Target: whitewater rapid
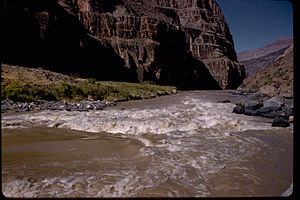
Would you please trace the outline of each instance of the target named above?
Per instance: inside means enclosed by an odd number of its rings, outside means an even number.
[[[44,111],[32,113],[12,114],[4,115],[1,120],[4,140],[14,134],[29,134],[33,132],[40,135],[50,130],[58,135],[64,134],[68,136],[69,131],[77,131],[76,146],[70,139],[68,151],[62,147],[61,153],[72,158],[73,165],[77,165],[76,169],[70,166],[71,161],[61,156],[46,161],[41,158],[37,161],[39,165],[34,165],[29,171],[33,169],[58,167],[72,171],[66,174],[62,172],[34,177],[34,182],[27,179],[36,175],[29,174],[25,179],[17,176],[10,176],[3,182],[3,193],[8,196],[40,196],[41,192],[47,196],[68,197],[78,196],[99,197],[150,196],[190,196],[195,197],[218,196],[253,196],[274,193],[264,188],[271,187],[280,195],[292,184],[290,179],[292,166],[290,166],[292,150],[288,146],[292,141],[293,127],[285,128],[279,128],[271,127],[270,119],[241,115],[232,113],[235,99],[229,94],[223,92],[218,97],[218,92],[187,92],[176,96],[164,97],[160,100],[152,100],[126,103],[100,111],[81,112],[75,111]],[[289,166],[284,173],[276,175],[275,179],[280,179],[284,176],[288,176],[287,180],[277,184],[269,172],[278,173],[279,168],[273,164],[285,157],[287,152],[289,160],[283,161],[285,166]],[[14,169],[4,168],[4,173],[9,176],[22,168],[13,163]],[[231,103],[217,103],[217,99],[225,97],[233,99]],[[113,151],[117,152],[109,157],[105,156]],[[36,133],[36,129],[42,127],[43,131]],[[57,142],[51,144],[45,143],[45,146],[57,145]],[[281,146],[287,148],[286,152],[282,152]],[[84,155],[80,159],[75,152]],[[270,170],[266,174],[264,168]]]
[[[117,133],[128,135],[138,135],[147,133],[156,134],[171,134],[179,131],[189,135],[195,133],[200,129],[216,129],[226,135],[227,132],[238,132],[248,130],[261,130],[270,129],[270,123],[265,121],[260,123],[261,119],[232,113],[234,104],[228,103],[203,102],[198,99],[193,98],[191,99],[185,99],[180,102],[171,105],[164,108],[142,109],[135,108],[126,110],[122,109],[112,109],[101,111],[82,112],[76,111],[71,112],[67,111],[53,111],[49,110],[35,113],[6,116],[2,118],[2,128],[22,128],[36,126],[42,126],[62,128],[91,132],[99,132],[104,131],[112,134]]]

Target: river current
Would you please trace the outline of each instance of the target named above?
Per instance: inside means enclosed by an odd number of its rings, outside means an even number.
[[[143,100],[122,103],[101,111],[78,112],[72,111],[47,111],[20,113],[2,113],[2,193],[8,197],[218,197],[273,196],[288,195],[292,192],[293,172],[293,125],[287,128],[281,128],[271,127],[271,119],[234,114],[232,111],[236,101],[245,98],[242,96],[232,95],[230,91],[185,91],[176,95],[159,97],[155,99]],[[230,103],[216,103],[220,100],[230,100]]]

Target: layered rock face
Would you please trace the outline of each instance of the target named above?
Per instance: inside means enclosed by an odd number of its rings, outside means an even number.
[[[124,59],[127,68],[136,68],[138,80],[153,80],[163,84],[168,83],[173,84],[174,82],[182,80],[186,85],[191,77],[177,77],[176,72],[181,71],[181,74],[187,74],[192,69],[195,73],[194,79],[201,78],[200,74],[205,72],[206,70],[193,66],[195,62],[200,66],[205,66],[221,88],[233,88],[238,86],[244,77],[244,70],[242,66],[236,62],[236,56],[231,35],[222,13],[218,6],[214,0],[136,0],[110,1],[110,7],[108,1],[84,0],[73,1],[73,5],[78,8],[78,15],[80,20],[88,30],[106,46],[111,46],[120,57]],[[197,86],[201,80],[191,82]]]
[[[34,16],[37,29],[41,42],[49,41],[50,30],[61,32],[65,37],[70,36],[75,41],[66,40],[73,44],[73,48],[68,51],[77,61],[72,63],[78,71],[81,68],[93,70],[90,74],[97,78],[132,81],[153,81],[159,84],[168,84],[190,89],[202,89],[235,88],[240,85],[245,77],[244,67],[238,63],[231,35],[222,13],[215,0],[59,0],[58,4],[49,8],[36,11],[32,11]],[[63,19],[61,15],[67,16],[69,29],[65,30]],[[62,9],[59,14],[57,9]],[[57,28],[57,23],[62,24]]]

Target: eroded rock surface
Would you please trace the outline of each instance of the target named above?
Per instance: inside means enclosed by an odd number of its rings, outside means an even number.
[[[19,42],[6,42],[7,46],[14,44],[5,56],[5,61],[20,64],[25,63],[29,65],[45,65],[60,71],[77,73],[86,76],[91,76],[101,79],[133,81],[131,82],[153,81],[159,84],[168,84],[190,89],[202,89],[235,88],[240,85],[245,77],[245,72],[243,66],[237,62],[237,58],[234,48],[232,37],[223,15],[215,0],[73,0],[43,1],[43,4],[33,0],[20,1],[14,0],[10,5],[6,5],[5,12],[8,20],[5,29],[9,28],[7,35],[12,39],[20,35],[10,35],[9,31],[17,31],[18,24],[22,23],[21,29],[27,25],[31,24],[25,35],[18,38]],[[22,54],[27,51],[25,45],[31,45],[34,50],[29,57]],[[22,45],[18,52],[19,56],[14,56],[13,48]],[[18,10],[13,6],[18,4]],[[19,20],[21,16],[28,17]],[[17,23],[12,26],[11,21]],[[35,56],[40,59],[34,60]],[[35,38],[30,38],[33,34]]]

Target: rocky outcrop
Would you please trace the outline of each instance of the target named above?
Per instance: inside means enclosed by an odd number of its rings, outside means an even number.
[[[293,91],[294,73],[294,69],[293,56],[294,58],[293,49],[293,45],[291,45],[283,54],[276,59],[276,62],[263,69],[262,71],[256,73],[249,77],[244,80],[242,85],[237,89],[242,90],[257,90],[263,94],[270,96],[274,96],[279,95],[285,98],[293,98],[294,94]]]
[[[243,114],[251,116],[259,116],[269,118],[273,118],[272,126],[286,127],[291,126],[289,122],[293,123],[294,108],[293,104],[293,100],[289,99],[285,99],[280,96],[269,97],[264,95],[259,92],[257,92],[247,96],[245,100],[238,101],[232,112],[238,114]]]
[[[244,67],[237,62],[236,54],[234,50],[233,41],[224,17],[215,0],[76,0],[42,1],[27,0],[23,1],[15,0],[5,7],[5,14],[6,23],[4,27],[6,34],[11,40],[5,41],[4,48],[8,49],[4,56],[4,61],[17,64],[40,65],[64,72],[71,72],[86,76],[91,76],[104,80],[122,80],[136,82],[149,80],[161,84],[176,85],[181,88],[200,89],[236,88],[242,81],[245,76]],[[19,36],[20,30],[26,30],[25,35]],[[34,49],[28,51],[29,46]],[[13,49],[18,49],[16,53]]]
[[[246,74],[247,77],[257,72],[262,70],[267,66],[274,63],[278,56],[279,56],[284,53],[285,50],[292,44],[293,44],[293,37],[288,37],[290,38],[280,38],[271,44],[265,46],[260,48],[240,52],[237,56],[240,63],[244,65]]]

